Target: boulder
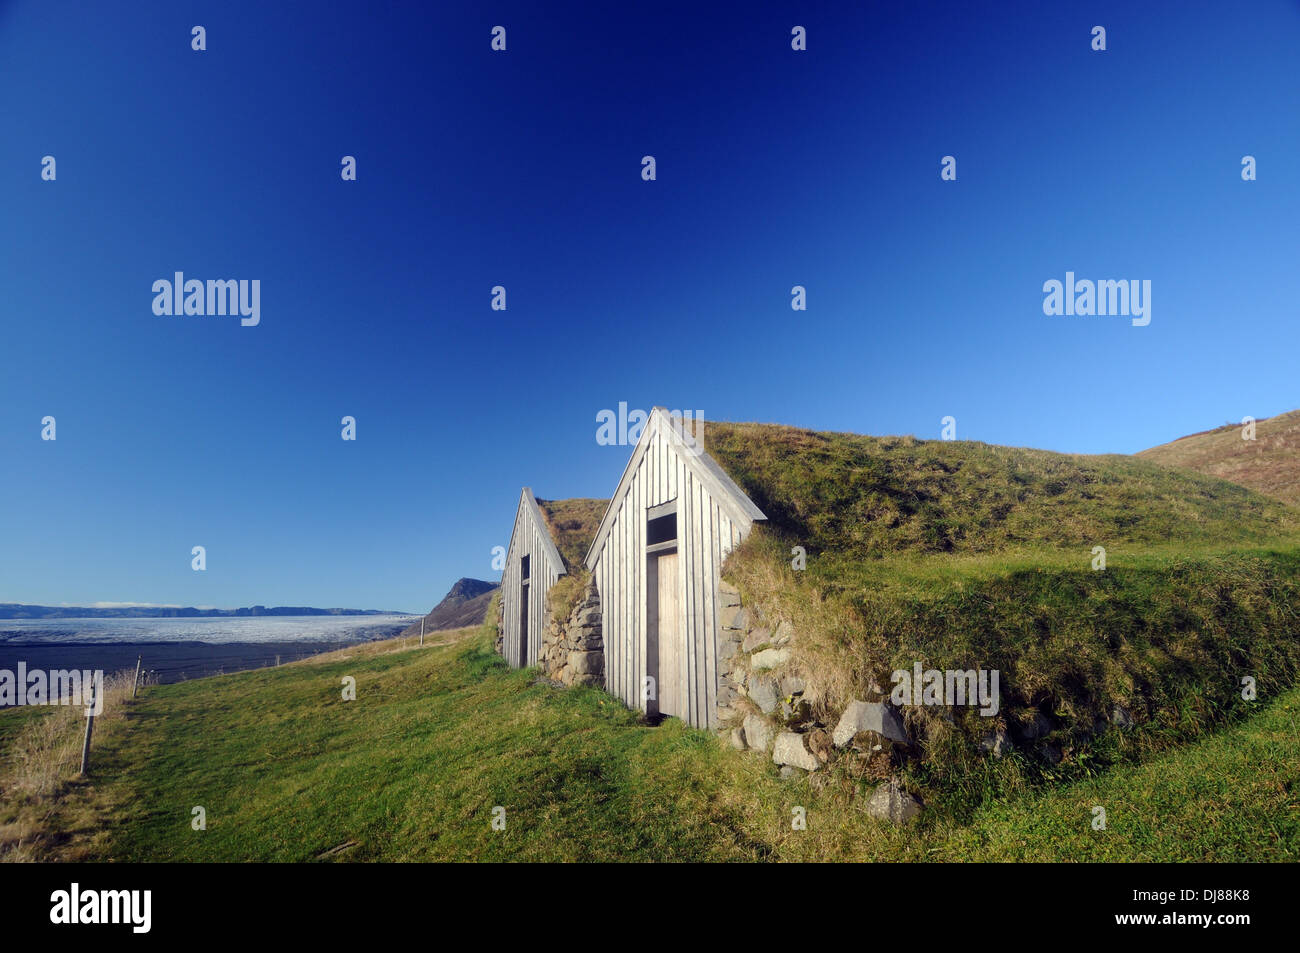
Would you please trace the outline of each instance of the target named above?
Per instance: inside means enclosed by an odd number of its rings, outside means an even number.
[[[757,628],[750,632],[745,638],[742,647],[743,651],[748,652],[753,652],[757,649],[769,643],[770,639],[770,632],[765,628]]]
[[[1013,748],[1009,737],[1004,729],[999,728],[986,734],[981,741],[981,749],[987,753],[991,753],[996,758],[1000,758]]]
[[[732,747],[738,750],[745,750],[747,746],[745,733],[742,727],[736,727],[731,730],[730,735],[730,743]]]
[[[779,734],[773,747],[773,762],[779,765],[786,765],[808,771],[816,771],[822,764],[815,755],[807,748],[804,735],[786,731]]]
[[[732,706],[718,706],[717,713],[717,718],[720,723],[730,723],[742,718],[747,714],[747,710],[734,705]]]
[[[771,714],[777,710],[780,702],[779,689],[776,681],[773,677],[764,675],[751,675],[748,681],[748,697],[766,714]]]
[[[922,811],[922,801],[902,790],[896,778],[892,778],[887,782],[880,785],[875,789],[866,804],[866,812],[871,816],[898,826],[903,825],[915,819]]]
[[[791,697],[803,693],[805,687],[805,683],[801,677],[794,675],[786,675],[780,679],[780,690],[783,697]]]
[[[748,629],[750,624],[750,615],[748,611],[744,606],[735,608],[734,614],[730,608],[722,610],[721,621],[724,628],[742,630]]]
[[[772,634],[772,641],[774,645],[781,646],[788,644],[793,638],[793,628],[784,620],[780,620]]]
[[[860,731],[873,731],[892,741],[907,745],[908,739],[900,714],[893,706],[882,702],[869,702],[854,700],[845,710],[833,733],[833,742],[836,747],[846,747]]]
[[[789,657],[789,651],[785,649],[771,648],[754,653],[751,657],[751,667],[755,669],[772,669],[787,661]]]
[[[603,652],[584,651],[571,651],[568,655],[567,665],[574,675],[588,675],[599,674],[603,672]]]
[[[743,720],[743,735],[747,747],[755,750],[766,751],[771,747],[773,730],[771,725],[763,718],[750,712]]]

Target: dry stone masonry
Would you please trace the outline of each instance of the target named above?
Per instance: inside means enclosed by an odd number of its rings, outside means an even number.
[[[581,685],[604,687],[604,657],[599,594],[594,580],[589,580],[582,597],[563,622],[549,615],[543,633],[538,664],[547,676],[566,686]]]
[[[824,707],[808,686],[792,655],[795,631],[789,620],[770,617],[759,605],[745,606],[737,588],[724,581],[719,584],[720,616],[718,718],[732,747],[769,755],[785,778],[824,771],[833,764],[842,764],[851,775],[881,782],[866,800],[867,813],[899,826],[917,818],[922,802],[904,790],[892,771],[911,744],[900,712],[877,690],[871,693],[872,700],[853,700],[838,717]]]
[[[564,620],[557,619],[548,611],[538,655],[538,665],[545,676],[565,686],[584,685],[604,688],[604,656],[599,595],[595,582],[591,579],[584,589],[582,597]],[[497,654],[503,654],[504,647],[502,619],[503,607],[498,606],[498,633],[494,647]]]

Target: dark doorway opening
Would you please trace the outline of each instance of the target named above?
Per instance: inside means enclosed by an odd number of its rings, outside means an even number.
[[[529,626],[530,568],[530,556],[525,555],[521,558],[520,567],[520,616],[519,639],[519,653],[518,666],[522,668],[528,666]]]

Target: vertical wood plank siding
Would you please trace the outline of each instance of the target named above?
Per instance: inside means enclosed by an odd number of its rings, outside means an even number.
[[[545,618],[545,602],[548,592],[563,572],[563,567],[554,558],[548,532],[537,516],[535,505],[526,494],[521,497],[502,576],[503,628],[503,653],[509,664],[515,668],[536,665]],[[521,615],[520,592],[521,574],[520,561],[523,556],[530,556],[530,576],[528,613],[529,629],[526,658],[520,659],[520,631]]]
[[[678,544],[678,625],[681,666],[678,688],[688,723],[699,727],[716,726],[718,617],[717,590],[723,560],[740,542],[744,535],[684,460],[680,448],[656,429],[646,439],[646,449],[630,478],[627,491],[613,503],[610,528],[591,566],[600,592],[608,690],[631,707],[642,708],[642,680],[647,671],[646,646],[647,599],[645,539],[648,509],[676,500]]]

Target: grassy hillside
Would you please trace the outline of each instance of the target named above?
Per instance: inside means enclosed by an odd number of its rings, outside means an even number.
[[[860,786],[850,779],[781,781],[766,760],[730,750],[706,733],[686,729],[674,720],[651,728],[599,690],[557,690],[507,666],[490,651],[490,633],[470,630],[444,646],[402,650],[399,643],[378,643],[275,669],[150,688],[104,733],[93,783],[74,785],[39,811],[57,855],[118,860],[975,860],[1300,859],[1295,787],[1300,778],[1299,691],[1260,705],[1239,728],[1054,789],[989,796],[963,817],[933,805],[916,829],[898,832],[862,813]],[[348,674],[357,680],[357,700],[342,701],[340,683]],[[1108,831],[1091,830],[1094,805],[1107,809]],[[192,808],[207,808],[207,831],[191,830]],[[790,829],[795,806],[807,809],[808,829]],[[506,808],[506,831],[491,829],[492,808]],[[18,802],[6,791],[0,823],[7,823]]]
[[[1244,439],[1241,424],[1228,424],[1215,429],[1183,437],[1172,442],[1140,452],[1139,458],[1167,466],[1181,468],[1231,481],[1293,505],[1300,504],[1300,410],[1257,421],[1254,441]]]
[[[771,527],[814,552],[849,560],[878,558],[903,553],[985,553],[1017,548],[1165,543],[1172,539],[1191,545],[1262,542],[1300,529],[1300,515],[1274,501],[1228,482],[1126,456],[1082,456],[961,441],[923,441],[908,437],[877,437],[811,431],[776,425],[711,423],[705,427],[705,447],[765,513]]]
[[[914,744],[887,767],[927,803],[919,828],[902,832],[877,824],[861,810],[868,783],[845,762],[800,780],[780,781],[771,762],[671,720],[653,728],[601,691],[555,689],[493,655],[494,628],[461,630],[420,651],[396,641],[355,647],[294,665],[151,689],[108,719],[97,744],[97,779],[48,790],[21,782],[44,747],[31,741],[38,715],[15,727],[1,715],[0,854],[135,860],[996,859],[1300,860],[1296,784],[1300,769],[1300,511],[1230,482],[1129,457],[1082,457],[971,444],[813,433],[784,427],[712,424],[704,429],[708,448],[768,515],[724,568],[752,609],[791,624],[793,657],[815,714],[829,727],[848,699],[870,697],[895,668],[995,669],[1001,673],[1001,712],[983,719],[971,708],[913,707],[905,711]],[[605,504],[590,501],[539,502],[570,560],[578,560]],[[1014,745],[1001,759],[983,753],[980,742],[993,729],[1006,729]],[[789,827],[794,807],[808,809],[808,831]],[[194,806],[207,809],[208,830],[189,828]],[[1107,809],[1108,831],[1090,827],[1096,805]],[[808,550],[806,569],[791,567],[791,546]],[[1244,676],[1256,680],[1258,701],[1241,698]],[[356,701],[341,698],[343,678],[356,679]],[[496,806],[506,808],[506,831],[490,827]],[[1093,546],[1106,547],[1105,569],[1093,569]],[[571,573],[564,585],[574,594],[583,574]]]
[[[828,725],[851,699],[868,697],[901,668],[998,670],[1003,710],[992,720],[968,708],[908,708],[909,728],[923,743],[899,769],[915,787],[958,813],[976,809],[990,793],[1039,789],[1178,746],[1231,723],[1251,710],[1239,693],[1243,676],[1253,677],[1263,697],[1274,698],[1300,681],[1300,540],[1296,512],[1277,501],[1223,480],[1124,456],[1086,457],[978,444],[820,433],[769,425],[714,423],[705,428],[706,447],[769,517],[730,559],[726,572],[750,603],[793,625],[792,666],[807,679],[805,699]],[[979,743],[998,727],[1007,729],[1024,759],[991,766]],[[1133,738],[1110,729],[1117,717],[1130,719],[1142,728]],[[806,570],[791,568],[793,546],[808,550]],[[1106,550],[1105,570],[1093,570],[1095,545]]]

